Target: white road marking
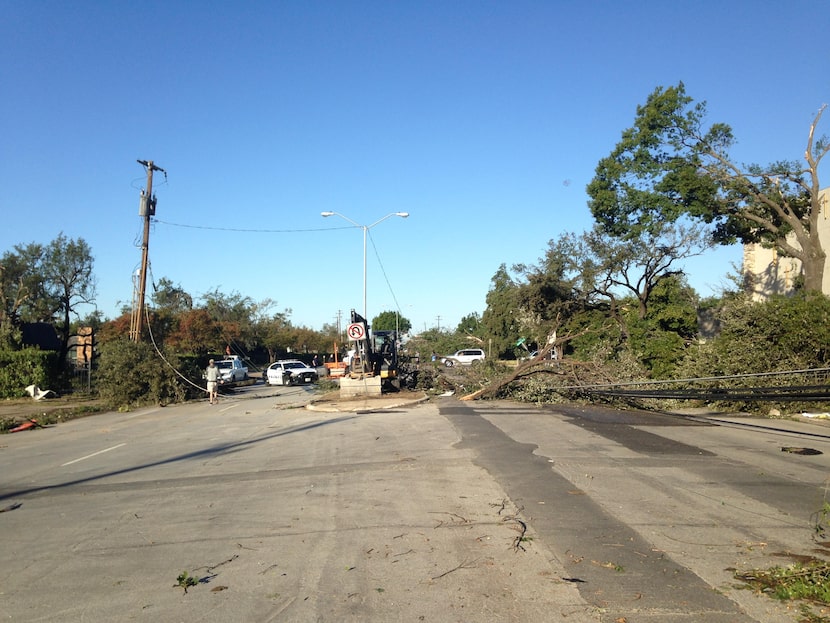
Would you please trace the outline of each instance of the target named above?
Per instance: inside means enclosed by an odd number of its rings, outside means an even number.
[[[85,456],[68,462],[61,465],[61,467],[67,466],[93,457],[110,451],[121,447],[126,445],[126,443],[122,443],[115,446],[105,449],[99,451]]]

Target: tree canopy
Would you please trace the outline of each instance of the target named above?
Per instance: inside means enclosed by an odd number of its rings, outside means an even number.
[[[70,334],[71,320],[79,304],[94,303],[96,286],[93,270],[94,261],[89,245],[81,238],[69,239],[62,233],[46,246],[34,242],[26,245],[16,245],[13,251],[6,251],[0,261],[0,332],[6,345],[17,346],[19,328],[26,322],[51,322],[60,334],[62,355],[66,354]]]
[[[397,330],[401,333],[406,333],[410,331],[412,325],[409,319],[395,311],[389,310],[380,313],[373,318],[371,322],[371,326],[373,330]]]
[[[728,154],[735,141],[731,128],[720,122],[705,127],[706,102],[694,103],[681,83],[669,88],[658,87],[637,110],[634,125],[623,132],[620,142],[597,166],[595,176],[588,186],[589,206],[596,220],[609,233],[623,239],[639,238],[644,232],[653,233],[665,222],[673,223],[684,218],[696,219],[710,226],[712,239],[720,243],[759,242],[776,249],[781,255],[797,258],[802,264],[805,290],[821,291],[826,254],[817,233],[820,204],[819,165],[830,148],[830,142],[815,135],[825,107],[819,110],[809,128],[803,162],[783,160],[765,166],[736,164]]]

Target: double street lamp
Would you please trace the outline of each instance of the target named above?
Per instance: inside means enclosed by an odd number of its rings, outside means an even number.
[[[410,214],[406,212],[395,212],[388,214],[380,219],[369,225],[362,225],[343,215],[337,212],[329,211],[321,212],[322,217],[338,216],[355,226],[363,230],[363,316],[366,322],[368,322],[367,309],[367,231],[385,220],[393,216],[397,216],[403,218],[407,218]]]

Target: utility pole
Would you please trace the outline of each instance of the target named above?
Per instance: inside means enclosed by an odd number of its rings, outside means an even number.
[[[166,176],[166,171],[155,165],[153,161],[136,160],[147,169],[147,180],[146,189],[141,191],[139,213],[144,219],[142,246],[142,255],[138,288],[137,304],[133,310],[130,334],[133,342],[140,341],[144,316],[145,297],[147,273],[150,224],[151,217],[155,215],[156,199],[152,192],[153,180],[153,172],[160,171]]]

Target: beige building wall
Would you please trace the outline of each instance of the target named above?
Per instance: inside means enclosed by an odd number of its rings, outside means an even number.
[[[823,248],[828,255],[825,261],[825,267],[822,285],[822,292],[826,295],[830,294],[830,187],[821,190],[820,195],[821,212],[818,224],[818,229]]]
[[[773,249],[767,249],[758,244],[746,244],[743,250],[743,274],[746,287],[755,301],[762,301],[775,294],[788,294],[793,292],[796,280],[801,272],[801,264],[799,260],[781,256]],[[818,232],[823,247],[829,256],[825,263],[822,291],[826,295],[830,294],[830,204],[830,187],[820,191],[821,211],[818,222]]]

